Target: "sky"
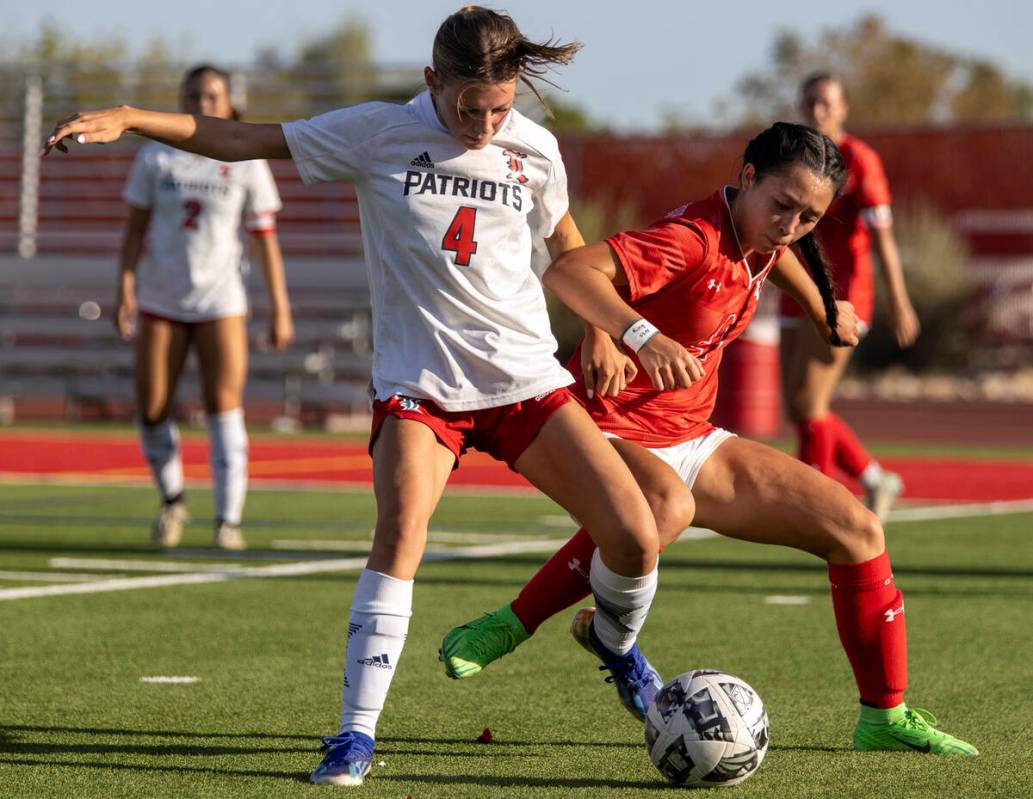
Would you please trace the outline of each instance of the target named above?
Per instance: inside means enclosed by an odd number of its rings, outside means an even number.
[[[994,60],[1012,77],[1033,82],[1033,48],[1028,37],[1033,28],[1033,3],[1028,0],[983,0],[977,13],[973,4],[927,0],[836,0],[824,3],[801,0],[726,0],[704,3],[691,0],[639,0],[635,2],[566,2],[562,0],[485,0],[484,5],[508,11],[528,38],[576,39],[586,45],[573,64],[559,71],[556,82],[569,91],[568,100],[584,108],[592,118],[623,132],[651,132],[661,127],[665,110],[705,124],[718,98],[730,96],[740,76],[766,66],[776,31],[791,28],[809,40],[824,29],[845,27],[867,12],[879,13],[893,30],[948,50]],[[371,30],[376,61],[418,67],[429,62],[431,43],[439,23],[460,4],[435,0],[308,0],[249,2],[234,0],[182,0],[160,3],[131,0],[34,0],[0,0],[0,43],[31,41],[42,22],[51,20],[76,39],[118,35],[141,47],[152,37],[162,35],[185,60],[208,60],[227,65],[247,65],[259,48],[271,46],[289,56],[303,40],[314,38],[347,17],[364,21]]]

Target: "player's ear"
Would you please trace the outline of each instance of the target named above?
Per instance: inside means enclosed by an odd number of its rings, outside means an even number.
[[[426,84],[432,94],[436,94],[440,88],[440,81],[433,69],[428,65],[424,70],[424,76]]]
[[[748,191],[755,181],[756,173],[755,166],[751,163],[746,163],[740,173],[740,188],[744,191]]]

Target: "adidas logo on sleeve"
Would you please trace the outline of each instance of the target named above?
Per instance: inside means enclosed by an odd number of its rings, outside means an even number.
[[[431,160],[428,152],[424,151],[410,161],[410,166],[429,169],[434,169],[436,164]]]

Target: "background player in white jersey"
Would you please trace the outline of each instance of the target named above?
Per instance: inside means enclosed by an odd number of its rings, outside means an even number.
[[[177,383],[191,346],[196,351],[202,379],[203,402],[208,424],[215,505],[215,544],[232,550],[245,547],[240,525],[247,484],[247,439],[241,402],[247,369],[247,299],[241,273],[243,249],[240,233],[242,220],[264,275],[270,299],[269,342],[277,349],[285,348],[294,336],[281,256],[275,232],[275,213],[282,207],[269,166],[259,159],[233,165],[152,142],[138,152],[123,193],[130,210],[122,248],[115,318],[116,329],[125,340],[136,335],[136,397],[141,445],[164,502],[153,529],[154,540],[165,548],[177,545],[188,517],[183,495],[183,475],[177,426],[170,417]],[[181,85],[181,109],[186,113],[229,119],[238,117],[230,102],[229,75],[207,64],[188,71]]]
[[[340,735],[325,739],[326,755],[311,777],[317,783],[360,785],[370,768],[375,730],[408,629],[414,577],[424,550],[429,519],[461,452],[473,445],[506,462],[584,523],[598,547],[589,574],[598,609],[595,623],[600,655],[626,702],[642,712],[654,696],[660,680],[634,644],[656,590],[658,535],[649,507],[628,468],[567,390],[572,376],[557,363],[541,286],[530,265],[532,237],[543,237],[553,257],[584,243],[568,211],[565,172],[554,136],[512,109],[517,84],[571,58],[580,46],[530,43],[507,16],[471,5],[445,19],[434,38],[433,65],[424,71],[428,89],[405,106],[371,103],[284,125],[252,125],[122,107],[74,115],[58,124],[45,147],[63,149],[65,137],[82,143],[112,141],[128,130],[224,160],[272,157],[293,158],[304,180],[351,180],[357,188],[374,315],[374,420],[371,442],[378,515],[372,552],[356,588],[350,614]],[[687,386],[702,373],[698,362],[682,350],[670,362],[672,385]],[[683,496],[687,523],[692,497],[672,470],[671,497]]]

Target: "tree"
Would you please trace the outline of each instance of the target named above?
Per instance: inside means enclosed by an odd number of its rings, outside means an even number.
[[[847,28],[826,30],[809,43],[793,31],[780,31],[774,41],[770,65],[762,71],[745,75],[736,87],[741,124],[763,124],[772,119],[795,117],[799,85],[807,75],[820,71],[832,72],[842,78],[851,106],[851,121],[856,124],[996,121],[1033,118],[1033,85],[1011,79],[995,64],[942,50],[890,31],[880,17],[868,14]]]

